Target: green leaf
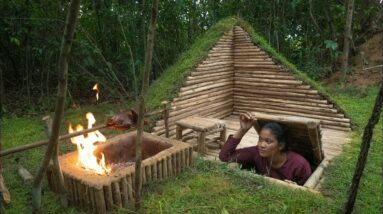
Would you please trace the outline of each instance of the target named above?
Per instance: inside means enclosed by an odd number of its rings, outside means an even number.
[[[338,46],[337,42],[336,42],[332,40],[325,40],[324,43],[325,43],[325,47],[328,49],[335,50],[339,47]]]
[[[20,41],[15,37],[11,37],[10,39],[11,43],[13,43],[18,46],[20,46]]]

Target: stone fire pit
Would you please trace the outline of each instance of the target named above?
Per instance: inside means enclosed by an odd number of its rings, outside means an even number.
[[[77,151],[63,155],[59,157],[60,166],[63,173],[65,185],[67,192],[67,197],[70,204],[84,210],[94,213],[103,213],[116,207],[128,207],[130,203],[134,202],[134,189],[135,166],[133,161],[135,157],[135,147],[136,131],[121,135],[110,139],[96,150],[95,153],[103,152],[106,160],[106,164],[112,164],[112,172],[108,175],[100,175],[82,168],[76,165],[77,159]],[[163,180],[178,175],[182,170],[191,165],[192,161],[192,149],[190,145],[176,140],[161,137],[144,132],[143,143],[142,180],[143,184],[158,180]],[[50,188],[56,192],[58,191],[57,177],[53,171],[53,167],[49,166],[47,175]]]

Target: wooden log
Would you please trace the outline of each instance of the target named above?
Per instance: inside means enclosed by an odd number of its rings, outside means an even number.
[[[184,96],[197,93],[203,91],[204,91],[215,88],[226,86],[232,86],[233,82],[233,79],[226,79],[223,81],[219,81],[219,83],[216,83],[208,85],[201,87],[188,90],[178,92],[178,96]]]
[[[97,213],[97,203],[95,197],[96,197],[95,194],[95,188],[91,187],[89,187],[89,191],[90,197],[89,195],[90,200],[89,211],[92,213]],[[71,205],[73,205],[72,203]]]
[[[266,105],[260,105],[253,103],[248,105],[246,104],[241,103],[237,102],[235,108],[252,108],[256,109],[256,111],[260,109],[265,109],[266,111],[278,113],[282,114],[286,113],[288,115],[293,115],[298,116],[318,119],[322,120],[326,120],[340,122],[349,123],[350,120],[347,118],[343,118],[345,117],[341,114],[327,113],[322,113],[306,110],[290,108],[277,107],[272,105],[264,106]]]
[[[104,196],[106,204],[106,209],[108,210],[112,210],[113,208],[113,196],[111,186],[108,185],[103,187],[104,192]]]
[[[170,104],[172,104],[172,108],[171,109],[173,110],[178,107],[185,107],[185,105],[196,102],[199,103],[204,100],[214,100],[216,96],[219,96],[225,94],[232,94],[233,92],[233,88],[228,86],[224,89],[228,88],[227,89],[226,93],[222,93],[222,91],[220,90],[216,90],[209,92],[205,94],[199,94],[198,96],[187,99],[184,99],[174,98],[173,102]]]
[[[1,204],[3,200],[5,204],[10,204],[11,200],[11,195],[5,183],[5,181],[2,174],[0,172],[0,194],[2,197],[1,199],[0,197],[0,202]]]
[[[174,121],[174,117],[181,115],[190,113],[191,111],[198,112],[198,108],[200,110],[208,106],[218,107],[220,102],[220,104],[224,104],[228,102],[228,101],[232,101],[233,93],[229,92],[221,95],[217,95],[215,98],[211,98],[204,100],[197,101],[192,103],[175,106],[173,108],[169,114],[168,124],[169,122],[170,124],[170,120]],[[161,122],[159,123],[163,124],[165,123]]]
[[[206,151],[205,142],[206,133],[204,132],[200,132],[197,140],[198,144],[198,153],[203,155],[203,153],[204,155]]]
[[[254,81],[252,82],[263,83],[273,83],[278,84],[295,85],[302,85],[303,83],[302,81],[298,80],[287,80],[269,79],[261,79],[251,78],[247,78],[248,83],[249,82]],[[239,78],[235,76],[234,79],[235,82],[243,80],[242,78]]]
[[[152,180],[153,181],[157,181],[158,179],[157,164],[157,159],[151,166]]]
[[[75,180],[71,177],[68,177],[70,184],[69,182],[70,186],[69,191],[72,198],[73,204],[78,204],[78,200],[76,192]]]
[[[112,187],[113,201],[114,203],[113,204],[118,207],[122,207],[122,201],[120,188],[119,183],[118,181],[114,181],[116,182],[112,182]]]
[[[165,181],[168,177],[168,169],[167,158],[165,158],[167,157],[163,158],[161,162],[162,162],[162,166],[163,176],[162,176]]]
[[[106,203],[105,202],[104,193],[102,188],[98,189],[99,188],[94,188],[95,201],[96,207],[96,213],[101,214],[105,214],[107,209]]]
[[[316,107],[321,108],[332,109],[334,106],[331,104],[326,104],[311,102],[300,101],[285,99],[276,98],[272,98],[264,96],[259,96],[261,97],[256,97],[258,98],[254,100],[261,100],[267,102],[279,103],[284,104],[291,105],[291,104],[295,105],[311,107]],[[237,95],[233,95],[234,97],[234,102],[238,100],[244,100],[248,99],[249,101],[249,97],[245,96]]]
[[[185,151],[183,148],[180,152],[181,158],[181,165],[180,163],[181,167],[181,171],[186,167],[185,156]]]
[[[177,158],[176,153],[172,153],[171,155],[172,161],[172,167],[173,175],[176,176],[178,175],[177,164]]]
[[[199,105],[205,106],[209,104],[210,103],[218,102],[219,101],[231,99],[233,96],[233,91],[230,91],[218,94],[217,94],[213,97],[208,97],[210,98],[196,100],[192,102],[183,104],[178,104],[173,106],[169,114],[169,116],[174,116],[184,111],[189,111],[188,108],[194,108],[192,109],[199,108],[196,106],[201,106]]]
[[[229,75],[230,74],[234,74],[234,68],[227,67],[227,68],[220,70],[215,73],[196,72],[192,72],[187,78],[187,82],[195,80],[204,80],[210,78],[217,78],[223,76]]]
[[[168,165],[168,177],[173,177],[171,176],[175,175],[173,171],[173,166],[172,157],[170,154],[167,159]]]
[[[209,61],[204,61],[198,65],[198,68],[208,68],[210,69],[217,66],[221,66],[223,65],[225,66],[233,64],[234,61],[225,61],[221,62]],[[222,52],[224,52],[223,50]]]
[[[326,108],[313,107],[307,106],[290,104],[282,103],[267,102],[252,100],[251,101],[247,100],[243,100],[235,99],[233,103],[247,106],[262,107],[275,107],[278,109],[284,109],[288,110],[289,109],[294,112],[296,111],[299,112],[303,112],[316,114],[326,116],[331,115],[329,116],[335,117],[344,118],[344,114],[337,114],[337,110],[336,109]]]
[[[17,169],[18,173],[22,179],[23,179],[24,183],[29,184],[33,181],[33,177],[30,172],[26,169],[20,164],[17,164]]]
[[[212,81],[224,79],[233,79],[234,75],[234,69],[230,70],[232,71],[221,73],[212,73],[216,76],[214,76],[203,78],[202,76],[198,76],[198,78],[188,78],[184,86],[191,86],[207,82]],[[202,78],[199,78],[200,77]]]
[[[146,174],[147,175],[145,168],[144,166],[141,172],[142,181],[142,185],[144,185],[148,183],[147,180]]]
[[[220,79],[212,81],[206,81],[201,83],[195,84],[188,86],[180,88],[179,91],[180,96],[188,94],[187,92],[192,93],[200,91],[201,90],[202,92],[204,87],[205,88],[206,87],[211,88],[212,85],[217,85],[219,86],[223,84],[224,83],[228,83],[232,84],[233,82],[233,78],[223,78],[225,79]]]
[[[181,161],[181,152],[180,151],[176,153],[177,167],[177,173],[179,174],[181,171],[182,166],[181,163],[182,159]]]
[[[132,175],[134,178],[134,174],[131,174],[126,176],[128,185],[127,186],[128,193],[129,199],[129,201],[133,202],[134,200],[133,190],[134,182],[132,178]]]
[[[241,108],[237,108],[235,105],[234,107],[235,111],[234,110],[233,114],[238,114],[235,112],[241,113],[247,112],[248,111],[252,111],[266,113],[278,114],[287,115],[298,116],[316,119],[320,119],[321,120],[321,124],[328,125],[333,125],[337,126],[350,127],[350,123],[345,121],[345,122],[334,121],[334,119],[342,119],[340,118],[332,118],[314,115],[310,115],[301,113],[292,112],[275,110],[270,109],[252,108],[247,108],[243,107]]]
[[[312,103],[328,105],[328,100],[322,99],[314,99],[302,97],[288,97],[277,95],[256,94],[252,93],[247,93],[235,92],[233,96],[236,97],[245,97],[255,99],[263,99],[267,98],[272,99],[277,99],[281,100],[294,102],[296,101],[301,102]]]
[[[163,118],[165,129],[165,136],[168,137],[169,137],[169,129],[168,125],[169,121],[169,111],[170,105],[167,101],[163,101],[162,103],[163,107],[163,111],[164,113]]]
[[[79,200],[78,206],[82,209],[86,208],[85,207],[84,199],[83,195],[84,191],[83,186],[80,181],[76,181],[76,189],[78,197],[78,202]]]
[[[287,74],[282,75],[264,74],[244,74],[236,72],[235,75],[236,80],[240,80],[244,82],[244,83],[252,83],[254,79],[269,79],[274,80],[272,79],[283,80],[293,80],[297,79],[293,76],[291,75],[285,75]],[[250,82],[249,81],[250,79]]]
[[[193,98],[197,98],[199,99],[203,96],[208,96],[213,93],[218,92],[222,93],[222,91],[233,91],[233,89],[232,85],[223,85],[223,86],[215,88],[214,88],[207,90],[196,93],[190,95],[178,97],[173,99],[174,102],[187,101]]]
[[[90,187],[86,185],[84,185],[85,187],[86,203],[86,210],[90,212],[93,212],[92,201],[92,195],[91,191],[92,192]]]
[[[223,70],[232,70],[234,68],[234,64],[232,61],[230,65],[230,63],[225,65],[217,65],[210,67],[199,67],[199,66],[193,71],[203,73],[205,74],[208,73],[214,73],[221,72]]]
[[[157,179],[159,180],[163,180],[163,169],[162,165],[163,163],[163,159],[160,159],[157,163]]]
[[[314,122],[311,122],[307,124],[307,129],[309,136],[311,142],[315,142],[320,143],[321,141],[319,130],[319,124]],[[313,150],[315,158],[318,162],[314,164],[319,164],[319,161],[322,161],[323,158],[322,153],[323,155],[321,145],[315,144],[317,145],[313,145]]]
[[[286,71],[282,69],[272,70],[263,70],[245,69],[235,69],[235,72],[234,72],[236,76],[244,76],[261,75],[270,75],[287,76],[291,76],[296,77],[290,71]]]
[[[315,95],[298,93],[282,91],[277,91],[265,90],[261,88],[257,90],[256,89],[252,90],[253,89],[248,89],[236,87],[234,89],[234,94],[239,95],[247,96],[249,94],[256,94],[274,96],[290,97],[299,98],[318,99],[319,99],[323,98],[319,95]]]
[[[319,182],[323,174],[324,169],[328,166],[329,162],[329,161],[326,157],[315,170],[309,178],[305,183],[304,185],[305,187],[314,189]]]
[[[128,182],[126,177],[124,177],[120,180],[120,184],[121,190],[120,188],[121,194],[121,199],[122,205],[125,209],[126,208],[129,206],[129,199],[128,186]]]
[[[287,91],[290,93],[298,94],[294,96],[305,97],[314,97],[321,98],[319,95],[318,91],[314,90],[306,89],[298,89],[294,87],[286,88],[278,88],[271,87],[266,89],[266,90],[267,92],[280,93],[284,93]],[[240,89],[244,89],[248,91],[249,87],[251,88],[251,91],[255,91],[256,92],[260,91],[264,91],[265,89],[264,87],[258,87],[254,85],[251,83],[241,83],[235,82],[236,86],[234,87],[238,89],[237,91],[240,91],[242,90]],[[235,92],[236,92],[236,90],[234,90]]]
[[[147,165],[149,166],[146,166],[147,180],[148,183],[152,182],[153,179],[152,174],[151,165]]]

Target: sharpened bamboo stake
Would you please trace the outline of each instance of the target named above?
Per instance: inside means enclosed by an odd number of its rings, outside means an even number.
[[[120,190],[119,183],[117,182],[112,182],[112,190],[113,200],[113,204],[119,207],[123,207],[122,206],[121,191]]]
[[[112,193],[111,186],[108,185],[103,187],[105,200],[106,204],[106,209],[109,210],[113,209],[113,198]]]
[[[105,201],[103,189],[98,189],[94,188],[95,201],[96,209],[96,213],[101,214],[105,214],[107,209],[107,207]]]
[[[128,188],[128,184],[127,179],[128,178],[124,177],[120,180],[121,191],[121,195],[122,205],[124,208],[127,208],[129,204],[129,199]]]

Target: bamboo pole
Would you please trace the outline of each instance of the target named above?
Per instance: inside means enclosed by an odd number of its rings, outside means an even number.
[[[142,151],[143,120],[145,107],[145,97],[149,82],[149,78],[151,67],[154,42],[154,38],[156,26],[158,7],[158,0],[153,0],[152,4],[151,15],[149,30],[147,38],[147,44],[145,54],[145,64],[144,69],[142,89],[141,94],[139,97],[139,116],[138,121],[136,149],[135,172],[135,207],[138,212],[141,205],[141,193],[142,183],[141,176],[145,173],[141,173]]]
[[[104,196],[106,204],[106,209],[109,210],[113,209],[113,197],[112,190],[110,185],[108,185],[103,187],[104,192]]]
[[[112,190],[113,200],[113,204],[119,207],[122,207],[122,201],[120,187],[118,181],[114,181],[116,182],[112,182]]]
[[[129,199],[128,186],[128,182],[126,177],[123,177],[120,182],[121,190],[121,194],[122,206],[125,208],[127,208],[129,204]]]
[[[16,147],[11,148],[11,149],[0,151],[0,157],[6,156],[7,155],[34,148],[41,146],[46,145],[49,143],[49,140],[43,140],[30,144],[26,144],[22,146]],[[59,136],[58,140],[59,142],[62,141],[69,139],[73,137],[81,135],[108,127],[107,125],[98,125],[100,126],[96,126],[90,129],[86,129],[81,131],[75,132],[72,133]]]
[[[103,188],[99,189],[94,188],[95,201],[96,209],[96,213],[102,214],[106,213],[107,208],[106,205],[104,198]]]
[[[68,58],[71,50],[71,46],[74,33],[75,29],[76,22],[79,11],[80,5],[80,0],[72,0],[69,9],[65,26],[64,33],[61,45],[60,57],[59,58],[58,69],[59,77],[58,90],[54,117],[52,127],[52,131],[47,149],[45,154],[44,159],[34,179],[32,186],[32,213],[41,213],[41,184],[43,176],[45,173],[48,166],[53,153],[58,143],[59,132],[61,123],[60,125],[64,110],[64,106],[67,88],[68,64]]]

